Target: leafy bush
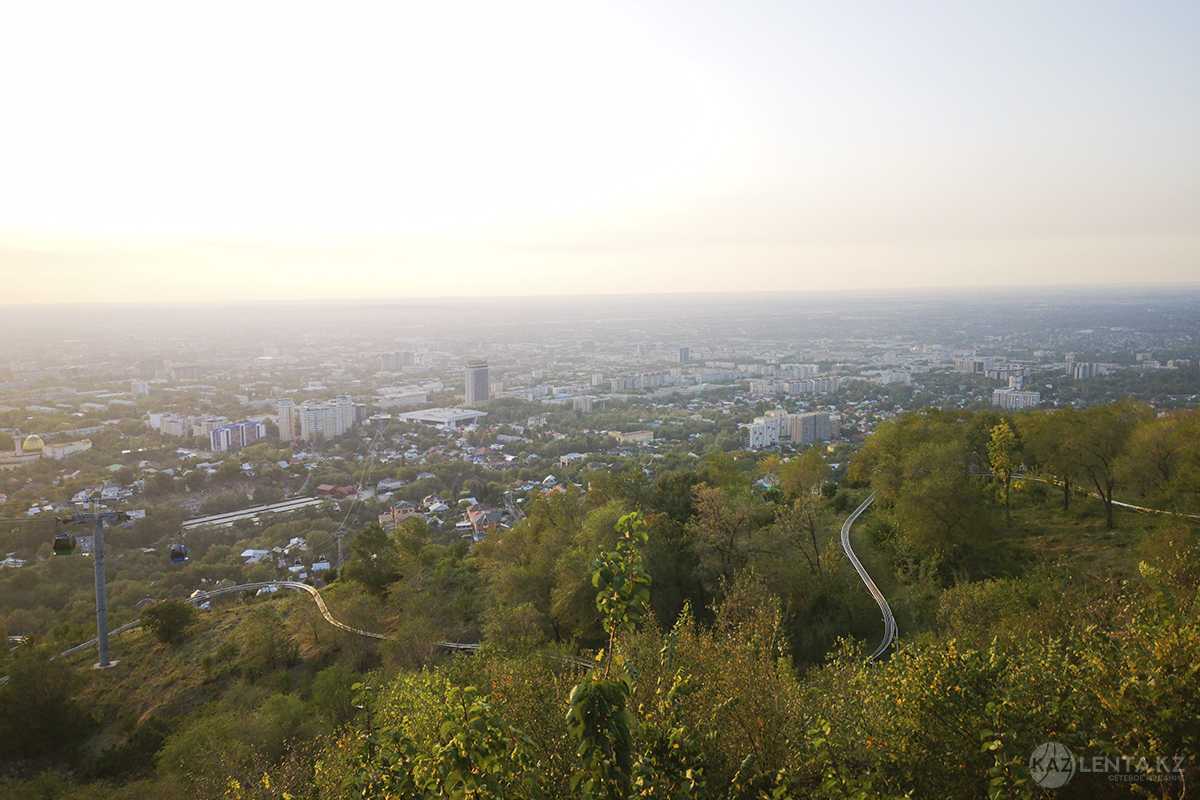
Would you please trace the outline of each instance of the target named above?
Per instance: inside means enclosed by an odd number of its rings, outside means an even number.
[[[143,612],[143,623],[161,643],[178,644],[186,639],[188,630],[195,621],[197,614],[196,610],[191,604],[177,600],[165,600],[154,604]]]

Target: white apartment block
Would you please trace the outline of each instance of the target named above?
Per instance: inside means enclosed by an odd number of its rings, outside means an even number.
[[[283,398],[277,402],[277,422],[280,439],[285,442],[295,439],[298,433],[299,423],[298,411],[292,399]]]
[[[342,395],[329,402],[305,402],[299,409],[300,429],[300,438],[305,441],[328,440],[342,436],[353,428],[355,421],[355,408],[351,397]]]
[[[1010,388],[993,390],[992,405],[1007,410],[1018,410],[1032,408],[1038,406],[1041,401],[1040,393],[1035,391],[1024,391]]]
[[[778,446],[783,434],[787,415],[782,413],[776,413],[756,418],[748,427],[748,434],[749,438],[748,445],[749,449],[755,450]]]
[[[791,380],[750,379],[749,384],[749,393],[754,396],[768,396],[781,394],[792,395],[818,395],[836,392],[842,387],[843,379],[837,376],[826,376],[820,377]]]

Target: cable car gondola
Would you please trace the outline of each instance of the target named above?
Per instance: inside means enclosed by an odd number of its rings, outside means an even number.
[[[170,546],[169,553],[169,559],[172,564],[182,564],[189,561],[188,549],[185,545],[177,543]]]
[[[53,553],[56,555],[70,555],[76,550],[76,540],[74,536],[65,532],[61,532],[54,535],[53,546]]]

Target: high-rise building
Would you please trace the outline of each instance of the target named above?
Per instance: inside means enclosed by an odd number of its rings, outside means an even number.
[[[582,413],[590,413],[598,409],[603,407],[603,398],[598,398],[588,395],[577,396],[572,399],[572,407],[574,411],[578,411]]]
[[[339,435],[348,431],[356,424],[356,414],[355,405],[351,397],[347,395],[335,397],[334,404],[337,409],[338,417],[338,421]]]
[[[954,359],[954,368],[956,372],[968,374],[978,373],[984,371],[984,360],[973,356],[968,356],[964,357],[959,357]]]
[[[688,362],[690,357],[690,351],[688,347],[679,347],[677,353],[677,362],[682,364]]]
[[[259,421],[248,420],[219,426],[211,430],[209,436],[211,449],[215,452],[223,452],[234,451],[251,444],[265,437],[265,425]]]
[[[277,418],[280,439],[285,442],[294,440],[298,434],[299,420],[298,413],[293,401],[287,398],[278,400],[277,407],[278,411]]]
[[[1098,372],[1096,365],[1090,362],[1071,362],[1069,373],[1074,380],[1086,380],[1097,376]]]
[[[181,437],[189,436],[191,431],[191,426],[189,418],[174,414],[164,414],[160,420],[160,429],[162,434],[166,436]]]
[[[836,434],[831,416],[825,412],[809,412],[788,416],[788,429],[792,443],[804,446],[833,439]]]
[[[748,427],[748,449],[761,449],[776,446],[780,443],[785,416],[777,415],[767,415],[755,419]]]
[[[332,401],[320,403],[316,402],[305,402],[299,410],[300,438],[305,441],[328,440],[344,435],[352,429],[356,421],[355,405],[349,396],[339,396]]]
[[[486,403],[490,398],[488,363],[481,359],[467,361],[465,369],[465,380],[464,403],[470,405]]]

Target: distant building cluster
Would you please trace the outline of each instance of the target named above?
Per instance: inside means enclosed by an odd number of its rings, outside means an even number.
[[[763,397],[783,395],[796,396],[829,394],[838,391],[843,385],[843,379],[838,376],[825,376],[812,378],[790,380],[772,379],[750,379],[749,384],[750,395]]]
[[[748,427],[748,449],[764,449],[778,446],[786,441],[799,446],[806,446],[835,439],[839,433],[837,421],[834,416],[826,412],[808,412],[796,414],[790,414],[781,409],[775,409],[761,417],[757,417]]]
[[[816,377],[819,373],[819,367],[815,364],[781,364],[775,371],[776,377],[787,379],[803,379]]]
[[[993,380],[1003,381],[1012,384],[1015,378],[1019,383],[1029,376],[1029,366],[1025,364],[1012,362],[1002,357],[990,356],[984,357],[972,355],[953,359],[955,371],[965,374],[978,374]]]
[[[614,377],[609,380],[609,387],[612,392],[640,391],[664,387],[674,383],[672,374],[667,371],[651,371]]]
[[[158,431],[165,436],[169,436],[182,438],[195,437],[208,439],[215,428],[231,423],[228,418],[220,416],[194,416],[163,412],[152,412],[148,414],[147,424],[150,428]]]
[[[883,385],[912,385],[912,380],[911,373],[901,370],[885,370],[880,372],[876,380]]]
[[[986,357],[972,356],[956,357],[953,362],[955,371],[964,374],[981,374],[985,373],[987,369],[995,363],[996,359]]]
[[[413,352],[403,351],[383,353],[379,355],[379,371],[395,372],[399,371],[406,367],[414,366],[415,360]]]
[[[337,438],[349,432],[365,414],[365,406],[357,405],[349,395],[341,395],[330,401],[306,401],[298,407],[292,399],[284,398],[277,401],[277,421],[280,439],[284,441],[301,440],[307,442]]]

